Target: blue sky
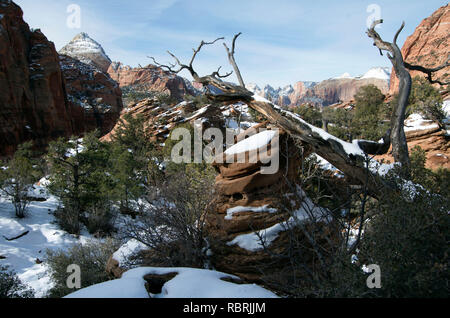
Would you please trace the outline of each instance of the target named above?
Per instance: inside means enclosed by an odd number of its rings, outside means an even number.
[[[234,34],[243,32],[237,43],[236,59],[246,82],[254,82],[261,86],[267,83],[276,86],[282,86],[300,81],[318,81],[337,76],[347,72],[354,76],[362,74],[374,66],[391,66],[386,56],[381,57],[365,33],[368,18],[380,13],[385,22],[378,31],[385,40],[391,41],[403,19],[407,24],[398,41],[401,45],[424,18],[430,15],[448,1],[430,0],[366,1],[362,0],[336,1],[312,0],[307,1],[291,0],[113,0],[106,1],[93,0],[14,0],[24,11],[25,21],[33,28],[40,28],[59,50],[79,32],[86,32],[101,44],[112,60],[119,61],[132,66],[145,65],[151,62],[146,56],[153,56],[162,63],[171,60],[165,52],[169,49],[183,61],[189,61],[193,49],[202,40],[211,40],[223,36],[230,42]],[[221,65],[225,71],[230,69],[224,48],[220,42],[214,46],[209,47],[198,56],[195,67],[200,74],[212,73]],[[81,10],[81,29],[68,28],[66,21],[69,15],[67,9],[70,4],[77,4]],[[181,75],[191,78],[186,72]]]

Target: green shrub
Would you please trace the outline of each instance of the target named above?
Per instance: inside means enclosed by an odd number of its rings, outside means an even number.
[[[386,114],[384,101],[385,97],[380,90],[374,85],[370,84],[362,87],[358,90],[355,96],[355,111],[352,123],[352,133],[354,138],[378,141],[385,133],[388,127],[387,114]]]
[[[294,112],[295,113],[301,116],[304,120],[313,125],[317,127],[322,128],[322,114],[318,109],[313,106],[305,105],[300,105],[302,106],[295,107]]]
[[[81,288],[83,288],[112,279],[105,271],[107,262],[111,255],[119,248],[119,244],[115,241],[111,239],[107,239],[103,242],[99,242],[91,241],[86,244],[77,243],[67,250],[48,250],[45,261],[49,267],[52,281],[54,286],[49,293],[48,297],[63,297],[75,291],[76,290],[68,288],[66,283],[69,275],[67,271],[68,266],[74,264],[80,266],[81,272]]]
[[[449,259],[450,220],[448,216],[448,207],[450,203],[448,198],[418,190],[414,200],[408,200],[396,195],[388,195],[380,202],[379,211],[370,221],[366,230],[360,249],[359,258],[362,264],[378,264],[381,269],[382,288],[372,291],[376,297],[448,297],[450,291],[449,286],[450,271],[448,267]]]
[[[23,284],[14,271],[10,270],[8,266],[0,266],[0,299],[5,298],[30,298],[34,297],[34,293],[32,289]]]
[[[29,196],[29,190],[32,188],[34,183],[38,181],[41,175],[41,170],[38,164],[38,161],[33,158],[33,154],[31,150],[32,146],[32,142],[28,142],[19,146],[19,147],[12,159],[6,163],[6,169],[0,169],[0,189],[10,197],[15,209],[15,213],[18,218],[22,218],[25,217],[26,211],[31,199]]]
[[[443,101],[441,94],[440,95],[439,90],[432,86],[426,78],[416,76],[413,80],[409,102],[409,106],[407,110],[407,114],[414,113],[418,113],[422,114],[425,118],[436,121],[443,125],[443,121],[446,117],[442,107]]]

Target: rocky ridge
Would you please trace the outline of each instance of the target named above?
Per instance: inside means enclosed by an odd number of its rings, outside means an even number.
[[[247,84],[247,89],[281,106],[288,107],[298,106],[304,104],[309,104],[317,106],[328,106],[340,102],[346,102],[352,99],[360,87],[371,84],[376,85],[385,95],[389,90],[390,71],[385,68],[377,67],[371,69],[363,75],[356,77],[351,77],[350,74],[346,73],[339,77],[326,80],[318,83],[314,82],[298,82],[293,85],[289,85],[282,88],[277,88],[267,85],[262,89],[255,84],[251,83]]]
[[[139,92],[156,92],[168,94],[176,99],[181,100],[186,95],[191,95],[195,96],[199,93],[188,80],[164,70],[161,68],[154,65],[149,65],[145,67],[134,68],[123,64],[119,62],[113,62],[108,69],[108,73],[112,79],[116,81],[122,89],[133,90]]]

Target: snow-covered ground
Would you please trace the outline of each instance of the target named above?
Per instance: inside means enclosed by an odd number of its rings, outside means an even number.
[[[15,217],[14,207],[4,195],[0,195],[0,255],[4,257],[0,259],[0,265],[6,265],[16,272],[23,283],[30,286],[34,291],[37,298],[45,297],[49,290],[53,287],[47,266],[43,262],[47,250],[61,250],[68,249],[76,243],[87,243],[95,239],[84,230],[78,238],[60,229],[56,223],[53,213],[60,203],[56,197],[49,195],[46,188],[47,180],[43,178],[30,193],[33,197],[40,198],[46,201],[36,201],[31,203],[25,218],[19,219]],[[86,298],[146,298],[150,297],[145,288],[144,275],[151,273],[158,274],[178,272],[177,276],[165,284],[161,294],[150,296],[161,298],[264,298],[277,297],[273,293],[259,286],[250,284],[238,284],[222,280],[222,278],[238,279],[237,277],[215,271],[186,268],[135,268],[125,273],[122,278],[106,282],[80,290],[68,296],[70,299],[79,297]],[[122,263],[132,255],[146,247],[135,240],[130,240],[113,254],[115,259]],[[13,238],[28,231],[27,234],[17,239],[9,241],[5,238]]]
[[[124,273],[121,279],[117,279],[85,288],[66,296],[68,298],[147,298],[151,297],[156,298],[277,298],[275,294],[261,287],[254,284],[238,284],[222,280],[224,278],[230,278],[234,280],[240,280],[235,276],[210,270],[187,268],[161,268],[144,267],[132,269]],[[163,286],[160,294],[150,295],[145,288],[145,281],[143,277],[148,274],[166,275],[170,273],[178,273],[174,278],[170,280]]]
[[[7,265],[18,274],[19,278],[26,284],[34,289],[36,297],[44,297],[52,286],[47,267],[44,263],[40,263],[45,257],[46,249],[65,249],[77,242],[85,242],[91,238],[87,232],[82,233],[79,239],[60,229],[54,222],[54,217],[52,213],[58,206],[59,203],[56,197],[48,195],[46,189],[42,186],[35,186],[33,193],[35,197],[46,198],[46,201],[38,202],[32,202],[29,207],[26,217],[22,219],[16,218],[13,205],[4,196],[0,196],[0,254],[6,259],[0,259],[0,265]],[[9,241],[4,238],[12,238],[17,236],[29,230],[29,233],[18,239]],[[41,184],[45,184],[45,180],[42,180]]]

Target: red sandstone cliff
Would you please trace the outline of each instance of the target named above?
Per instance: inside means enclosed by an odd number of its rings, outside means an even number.
[[[431,68],[438,66],[444,63],[450,53],[450,8],[448,4],[435,11],[430,17],[423,20],[412,35],[409,36],[402,47],[402,53],[405,61],[409,63]],[[445,82],[450,80],[448,67],[435,73],[434,78]],[[392,70],[390,89],[392,95],[398,91],[399,81]],[[422,72],[411,71],[411,76],[425,76]]]
[[[64,135],[72,134],[72,123],[70,117],[70,111],[66,101],[63,76],[59,64],[59,58],[53,43],[47,40],[40,30],[31,31],[28,25],[24,22],[22,9],[12,2],[1,0],[0,7],[0,156],[8,155],[14,152],[19,143],[32,139],[37,147],[44,146],[49,139]]]

